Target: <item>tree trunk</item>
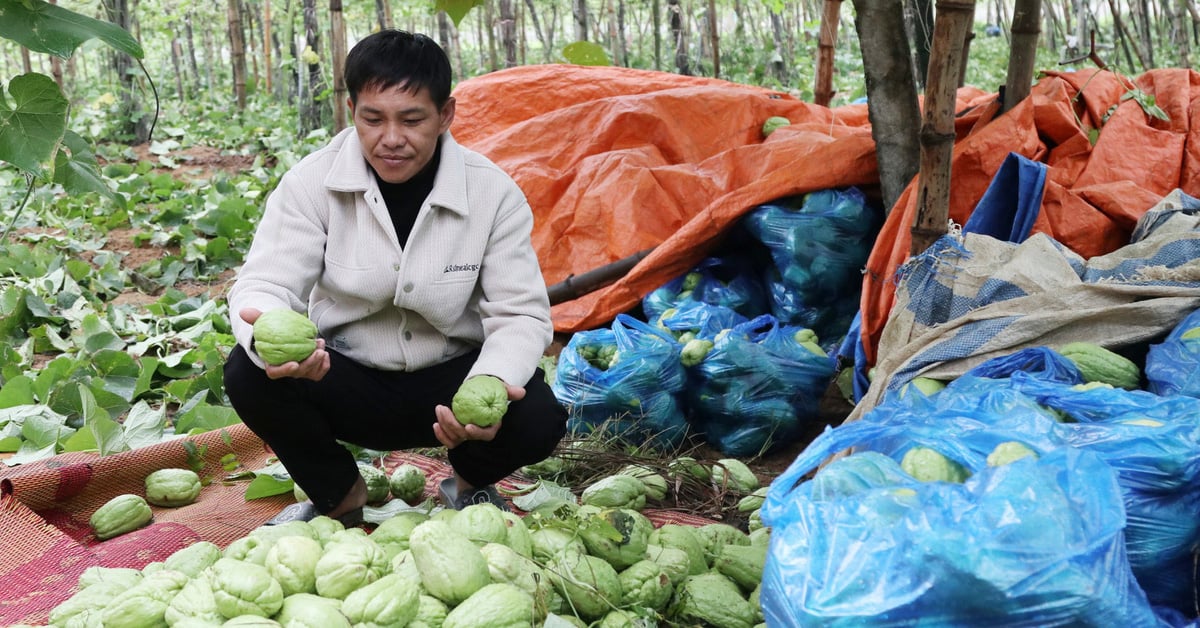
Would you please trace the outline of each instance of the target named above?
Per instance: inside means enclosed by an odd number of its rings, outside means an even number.
[[[143,144],[149,139],[151,118],[149,114],[145,111],[139,98],[135,83],[137,76],[134,71],[134,65],[129,55],[119,51],[111,51],[111,65],[120,86],[121,98],[118,131],[123,137],[130,139],[132,144]],[[109,21],[132,33],[134,24],[133,7],[128,0],[105,0],[103,6]]]
[[[187,96],[184,89],[183,78],[184,74],[181,59],[182,54],[181,52],[182,46],[177,36],[171,38],[171,59],[174,72],[175,86],[177,94],[177,99],[182,102],[187,102]],[[174,23],[170,23],[170,29],[175,32]]]
[[[26,74],[33,72],[30,50],[24,46],[20,46],[20,53],[23,71]]]
[[[330,0],[331,60],[334,90],[333,105],[333,123],[335,133],[345,129],[347,125],[347,98],[348,94],[344,76],[344,63],[347,52],[346,38],[342,0]]]
[[[378,23],[381,30],[390,29],[392,24],[392,18],[391,5],[389,0],[376,0],[376,11]]]
[[[970,50],[971,44],[976,34],[971,30],[967,31],[963,44],[962,57],[963,61],[960,67],[960,71],[958,79],[958,87],[963,87],[965,84],[967,69],[970,57]]]
[[[819,34],[816,79],[814,87],[814,104],[821,106],[828,107],[835,93],[832,86],[832,79],[834,64],[834,57],[842,4],[842,0],[824,0]]]
[[[1113,19],[1117,38],[1122,51],[1126,58],[1126,62],[1131,72],[1136,67],[1134,59],[1130,49],[1132,37],[1122,18],[1117,6],[1115,0],[1107,0]],[[1140,49],[1137,45],[1137,41],[1132,41],[1133,47],[1137,54],[1137,63],[1141,65],[1141,71],[1143,72],[1148,69]]]
[[[231,48],[231,59],[235,101],[239,112],[244,111],[246,103],[246,74],[245,51],[242,35],[242,25],[239,7],[239,0],[227,0],[228,36]]]
[[[262,24],[263,30],[262,37],[262,41],[264,60],[264,93],[270,96],[273,92],[273,78],[274,69],[272,61],[272,45],[273,45],[271,17],[271,1],[267,0],[263,2]]]
[[[713,77],[719,78],[721,74],[720,55],[719,15],[716,9],[716,4],[715,0],[708,0],[708,5],[707,18],[709,29],[709,36],[711,43],[711,51],[713,63]]]
[[[932,32],[934,25],[934,13],[933,0],[911,0],[911,15],[914,46],[914,66],[917,85],[923,88],[926,84],[927,78],[927,70],[929,63]]]
[[[773,11],[769,11],[775,52],[769,63],[770,73],[776,77],[780,83],[787,84],[789,80],[789,66],[785,53],[787,49],[784,33],[784,27],[781,16]]]
[[[1030,94],[1032,81],[1040,32],[1041,16],[1039,15],[1042,4],[1040,0],[1016,0],[1014,8],[1012,26],[1012,39],[1002,109],[1002,113],[1008,111]]]
[[[661,0],[651,0],[652,21],[653,29],[653,43],[654,49],[653,53],[654,63],[654,70],[661,71],[663,67],[662,62],[662,39],[661,35],[662,27],[662,15]]]
[[[956,95],[961,64],[965,61],[962,57],[963,42],[972,25],[975,7],[975,0],[941,0],[938,4],[938,17],[935,26],[920,134],[921,166],[917,191],[917,214],[912,230],[911,255],[920,254],[947,231],[951,178],[951,166],[955,135],[955,117]]]
[[[323,110],[322,102],[318,98],[321,93],[322,77],[319,51],[321,50],[320,31],[317,14],[316,0],[303,0],[303,22],[305,30],[306,53],[311,49],[312,55],[302,54],[301,62],[305,63],[308,69],[307,90],[302,101],[301,114],[301,136],[322,126]]]
[[[184,23],[185,39],[187,50],[187,60],[193,79],[192,92],[195,93],[199,92],[202,82],[201,77],[199,72],[192,23],[192,12],[188,11],[184,17]]]
[[[258,56],[255,49],[255,34],[261,32],[256,27],[257,12],[251,10],[247,4],[247,0],[239,0],[238,5],[243,27],[243,38],[246,57],[249,63],[249,74],[247,80],[247,91],[258,90],[260,75],[258,64]]]
[[[691,75],[687,50],[688,42],[680,0],[667,0],[668,8],[670,15],[670,25],[675,51],[675,65],[678,73],[682,75]]]
[[[517,66],[517,48],[515,15],[513,5],[513,0],[499,0],[500,22],[499,20],[500,37],[505,59],[504,68],[512,68]]]
[[[551,45],[546,33],[544,31],[533,0],[524,0],[527,12],[533,24],[534,31],[537,38],[542,47],[542,59],[543,63],[550,63],[552,59],[551,52]],[[547,23],[546,30],[548,32],[552,25]]]
[[[617,44],[617,49],[620,55],[620,65],[623,67],[629,67],[629,57],[626,39],[626,7],[625,0],[617,0],[616,21],[616,27],[618,38]]]
[[[1148,0],[1134,0],[1138,6],[1141,17],[1139,24],[1139,36],[1141,43],[1140,48],[1144,53],[1148,68],[1155,67],[1156,65],[1154,57],[1154,44],[1152,36],[1150,23],[1151,19]]]
[[[485,22],[487,26],[485,30],[487,38],[488,62],[489,71],[494,71],[499,69],[497,46],[495,34],[495,16],[492,2],[489,0],[485,2],[484,8]]]
[[[1176,10],[1171,12],[1174,23],[1175,42],[1179,57],[1178,62],[1178,67],[1187,68],[1191,68],[1190,53],[1190,46],[1188,12],[1188,0],[1177,0],[1176,6]]]
[[[1045,31],[1045,44],[1046,48],[1053,51],[1057,50],[1056,36],[1059,29],[1057,14],[1050,0],[1043,0],[1044,15],[1047,27]],[[1017,19],[1014,8],[1014,15],[1013,22],[1016,23]]]
[[[589,41],[589,36],[587,2],[586,0],[572,0],[572,10],[574,19],[575,33],[575,41]]]
[[[868,113],[875,144],[885,211],[890,211],[898,198],[919,170],[920,147],[918,135],[920,112],[908,41],[905,35],[902,4],[893,0],[853,0],[856,14],[855,24],[863,61],[868,99]]]

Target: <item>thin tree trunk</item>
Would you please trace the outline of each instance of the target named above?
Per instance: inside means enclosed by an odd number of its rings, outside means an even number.
[[[629,67],[629,57],[626,39],[626,7],[625,0],[617,0],[616,22],[617,38],[617,49],[620,55],[620,65],[623,67]]]
[[[663,67],[662,62],[662,39],[661,35],[662,29],[662,15],[661,0],[651,0],[652,21],[653,33],[653,46],[654,70],[661,71]]]
[[[1190,53],[1189,23],[1187,19],[1188,5],[1188,0],[1177,0],[1176,5],[1176,10],[1171,12],[1175,37],[1175,44],[1179,54],[1178,67],[1187,68],[1191,68]]]
[[[687,51],[687,38],[680,0],[667,0],[668,8],[670,15],[670,26],[675,49],[675,65],[678,73],[682,75],[691,75]]]
[[[711,43],[711,50],[713,62],[713,76],[719,78],[721,74],[720,55],[719,16],[716,9],[716,4],[715,0],[708,0],[708,13],[707,18],[709,29],[709,36]]]
[[[118,132],[122,135],[131,139],[132,144],[142,144],[148,140],[150,132],[150,116],[143,108],[141,102],[137,97],[135,82],[136,77],[133,71],[133,63],[128,54],[114,50],[110,55],[111,66],[121,87],[121,102]],[[133,7],[128,0],[104,0],[104,10],[109,21],[132,33],[134,24]]]
[[[1155,48],[1151,32],[1151,26],[1150,5],[1147,0],[1135,0],[1139,7],[1139,11],[1141,18],[1139,25],[1139,35],[1141,42],[1140,48],[1145,52],[1145,58],[1148,64],[1147,67],[1155,67],[1154,52]]]
[[[181,52],[182,46],[177,36],[171,38],[171,59],[174,72],[175,86],[178,100],[182,102],[187,102],[187,97],[184,89],[183,78],[183,69],[181,59],[182,54]],[[170,30],[174,31],[174,25],[172,22]]]
[[[333,109],[334,133],[338,132],[347,127],[347,89],[344,76],[344,62],[347,52],[346,38],[342,0],[330,0],[331,62],[334,88]]]
[[[1043,3],[1039,0],[1016,0],[1013,13],[1012,38],[1002,109],[1006,113],[1030,94],[1041,25],[1040,9]]]
[[[1045,40],[1045,45],[1048,50],[1057,50],[1056,36],[1060,29],[1057,14],[1050,0],[1043,0],[1044,17],[1046,21]],[[1014,14],[1013,21],[1015,26],[1017,20],[1016,11],[1014,8]]]
[[[20,46],[20,52],[22,63],[22,67],[25,74],[33,72],[30,50],[24,46]]]
[[[784,31],[784,27],[781,16],[773,11],[769,11],[771,21],[773,41],[775,46],[775,52],[772,56],[769,65],[772,74],[778,79],[780,83],[787,84],[789,81],[789,64],[785,55],[787,48],[785,41]]]
[[[972,42],[975,37],[973,30],[967,30],[963,44],[962,56],[963,62],[961,64],[957,87],[963,87],[965,84],[967,69],[970,57],[970,49]]]
[[[1134,59],[1130,49],[1130,42],[1132,38],[1119,11],[1114,0],[1107,0],[1114,23],[1117,38],[1121,49],[1126,58],[1126,62],[1131,72],[1136,67]],[[1147,68],[1142,58],[1141,50],[1137,47],[1137,42],[1133,42],[1133,48],[1137,51],[1138,61],[1141,65],[1141,70],[1144,72]]]
[[[888,212],[919,170],[920,147],[918,135],[920,112],[915,81],[913,76],[909,41],[905,35],[902,4],[893,0],[853,0],[856,16],[855,23],[864,67],[872,136],[875,143],[884,207]]]
[[[543,28],[533,0],[524,0],[527,9],[527,13],[532,21],[535,34],[542,47],[542,59],[544,63],[548,63],[552,60],[551,51],[551,46],[547,37],[547,33],[543,32]],[[547,23],[546,29],[548,32],[552,25]]]
[[[516,67],[517,62],[516,30],[514,9],[512,0],[499,0],[499,11],[500,15],[499,25],[501,45],[504,51],[504,68]]]
[[[485,31],[487,38],[488,64],[489,71],[494,71],[499,69],[498,53],[495,32],[496,20],[492,0],[487,0],[484,5],[485,13],[484,11],[486,26]]]
[[[380,29],[383,30],[391,28],[392,20],[391,3],[387,0],[376,0],[376,13]]]
[[[184,16],[184,31],[187,53],[186,57],[193,80],[192,89],[192,93],[197,93],[201,88],[202,78],[198,69],[198,65],[192,25],[192,12],[188,11]]]
[[[273,85],[272,77],[274,70],[272,59],[272,49],[273,43],[271,18],[271,0],[265,0],[263,3],[262,26],[263,30],[262,35],[262,43],[264,59],[264,76],[265,80],[264,87],[265,93],[269,95],[273,93],[272,87]]]
[[[221,50],[218,46],[213,37],[213,29],[206,28],[201,30],[204,54],[204,63],[206,78],[206,89],[215,89],[217,85],[215,77],[215,72],[216,60],[220,58]]]
[[[832,86],[832,79],[834,64],[834,57],[842,4],[842,0],[824,0],[819,34],[816,77],[814,88],[814,104],[825,107],[829,106],[835,93]]]
[[[920,254],[947,231],[951,178],[951,167],[955,136],[955,117],[956,95],[961,64],[965,61],[962,57],[963,44],[966,34],[971,28],[975,7],[975,0],[941,0],[933,39],[920,135],[921,165],[917,191],[917,215],[912,230],[911,255]]]
[[[239,112],[244,111],[246,103],[246,71],[244,43],[242,37],[242,26],[238,0],[227,0],[228,37],[231,49],[231,59],[235,101]]]
[[[322,76],[320,62],[320,52],[321,48],[320,31],[317,14],[316,0],[303,0],[303,22],[305,30],[306,53],[310,49],[314,54],[307,60],[301,59],[307,66],[308,71],[307,90],[302,101],[301,115],[302,127],[301,136],[322,126],[322,103],[317,99],[321,92]]]
[[[572,11],[574,19],[575,33],[575,37],[576,41],[589,41],[589,30],[587,4],[586,0],[572,0]]]
[[[254,24],[258,18],[258,11],[251,10],[251,6],[244,0],[240,0],[238,9],[241,14],[244,36],[241,40],[245,42],[246,54],[246,59],[250,60],[250,76],[246,80],[247,91],[251,89],[258,90],[259,77],[258,68],[258,55],[254,53],[254,37],[259,31]]]

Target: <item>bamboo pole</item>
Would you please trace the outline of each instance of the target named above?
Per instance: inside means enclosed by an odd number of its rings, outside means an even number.
[[[334,89],[333,110],[334,133],[339,132],[347,127],[347,96],[348,92],[345,82],[344,73],[345,57],[347,52],[346,45],[346,36],[342,0],[330,0],[331,59]]]
[[[911,230],[910,255],[920,254],[947,231],[950,194],[951,167],[955,136],[954,129],[956,96],[965,36],[971,27],[975,9],[975,0],[942,0],[937,3],[937,14],[929,63],[920,137],[921,166],[918,183],[917,214]]]
[[[824,0],[820,26],[816,78],[814,88],[814,104],[828,107],[835,93],[832,86],[833,63],[841,9],[843,0]]]
[[[1041,18],[1039,14],[1042,5],[1039,0],[1017,0],[1014,9],[1012,27],[1012,41],[1002,107],[1002,113],[1011,109],[1030,94],[1040,30]]]

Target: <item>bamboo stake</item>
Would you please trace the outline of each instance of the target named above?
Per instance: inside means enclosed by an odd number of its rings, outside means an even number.
[[[347,127],[347,96],[348,92],[344,77],[344,61],[346,54],[346,35],[342,0],[330,0],[331,59],[334,85],[333,112],[334,132],[339,132]]]
[[[1002,112],[1006,112],[1030,94],[1041,21],[1039,14],[1042,5],[1039,0],[1017,0],[1014,9],[1012,27],[1012,41],[1002,108]]]
[[[828,107],[835,93],[832,86],[833,63],[841,9],[843,0],[824,0],[823,9],[820,25],[816,79],[814,87],[814,104]]]
[[[917,215],[911,230],[911,256],[922,252],[947,231],[950,194],[951,166],[955,138],[954,125],[956,94],[966,33],[970,30],[975,10],[975,0],[942,0],[937,3],[937,14],[927,76],[928,80],[920,133],[921,165],[918,184]]]

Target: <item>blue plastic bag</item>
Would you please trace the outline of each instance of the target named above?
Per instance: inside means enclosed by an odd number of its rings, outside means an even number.
[[[1161,624],[1128,568],[1122,531],[1124,512],[1115,474],[1097,455],[1067,447],[998,467],[981,467],[963,484],[912,481],[889,456],[863,451],[832,462],[807,483],[800,480],[855,437],[836,437],[839,427],[819,436],[770,487],[762,512],[763,522],[773,530],[759,598],[768,626],[953,626],[976,625],[1035,626],[1097,625],[1152,626]]]
[[[768,248],[773,264],[764,271],[763,281],[769,296],[770,312],[781,321],[814,329],[823,340],[834,341],[844,335],[855,315],[862,283],[861,272],[872,247],[880,222],[879,212],[867,205],[865,197],[859,189],[851,187],[844,189],[825,189],[755,207],[740,222],[752,236]]]
[[[557,374],[552,388],[558,400],[568,408],[568,426],[572,431],[587,434],[603,425],[615,434],[635,444],[645,443],[659,449],[672,449],[682,444],[689,430],[682,402],[685,374],[679,359],[679,346],[669,334],[625,314],[619,314],[610,329],[590,330],[574,334],[559,356]],[[616,353],[615,361],[597,364],[595,347],[609,347]]]
[[[695,302],[724,307],[736,312],[744,318],[750,318],[768,312],[767,297],[758,272],[749,257],[730,255],[723,257],[710,257],[703,260],[688,272],[672,280],[643,297],[642,310],[647,320],[655,321],[668,309],[680,307],[686,303]]]
[[[1200,310],[1189,315],[1177,325],[1162,343],[1153,345],[1149,349],[1146,358],[1144,371],[1148,381],[1147,390],[1162,396],[1177,394],[1192,397],[1200,397],[1200,337],[1190,338],[1182,338],[1188,331],[1200,326]]]
[[[683,301],[654,321],[655,325],[663,327],[678,338],[689,331],[697,338],[711,340],[724,329],[729,329],[746,322],[747,318],[735,311],[726,307],[697,301]]]
[[[691,422],[696,430],[704,434],[708,443],[726,455],[737,457],[750,456],[794,442],[807,422],[817,415],[817,403],[832,379],[833,363],[829,357],[814,353],[797,342],[793,336],[800,328],[783,326],[772,315],[763,315],[735,327],[728,333],[717,338],[712,349],[702,362],[688,370],[687,400],[692,413]]]

